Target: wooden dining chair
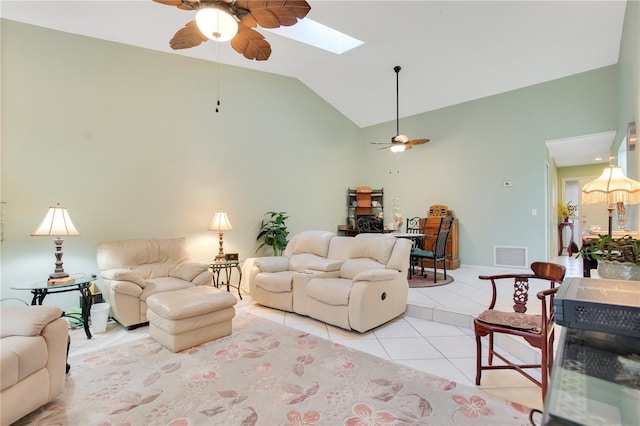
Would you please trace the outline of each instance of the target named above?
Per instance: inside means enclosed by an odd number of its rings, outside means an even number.
[[[434,283],[436,283],[437,279],[436,271],[438,262],[442,262],[444,271],[444,277],[446,280],[446,246],[454,216],[444,216],[441,219],[436,240],[433,245],[430,251],[415,247],[411,248],[410,259],[410,278],[412,277],[414,265],[416,267],[420,263],[422,276],[424,276],[424,260],[432,260],[434,271]],[[426,227],[426,220],[425,222],[425,229]]]
[[[566,271],[565,267],[558,264],[543,262],[533,262],[531,266],[532,274],[509,274],[486,276],[479,276],[480,280],[490,280],[492,287],[492,299],[488,309],[483,312],[474,319],[474,327],[477,350],[476,368],[476,385],[480,385],[482,371],[497,369],[514,369],[542,388],[542,397],[544,402],[553,361],[554,319],[553,298],[564,278]],[[494,345],[494,336],[498,333],[523,337],[530,345],[541,350],[541,362],[537,364],[520,364],[508,360],[505,355],[497,352]],[[513,282],[513,312],[507,312],[495,309],[496,302],[498,297],[498,283],[507,281]],[[531,280],[544,280],[549,282],[549,288],[538,292],[536,295],[541,304],[540,314],[527,314],[527,305]],[[488,353],[488,365],[482,365],[482,349],[481,338],[488,335],[489,340]],[[534,378],[524,369],[537,369],[541,369],[541,381]],[[503,361],[506,365],[493,365],[494,356]]]

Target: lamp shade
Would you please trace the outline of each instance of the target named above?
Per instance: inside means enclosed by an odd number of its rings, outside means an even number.
[[[73,224],[66,208],[62,207],[58,204],[56,207],[50,207],[43,221],[31,235],[34,236],[75,236],[80,235],[78,231]]]
[[[219,210],[214,216],[209,226],[209,230],[214,231],[226,231],[233,230],[232,226],[227,216],[226,212]]]
[[[203,35],[213,40],[223,42],[231,40],[236,34],[238,30],[238,24],[235,18],[225,11],[214,7],[203,7],[196,14],[196,22],[199,29]]]
[[[601,176],[585,185],[582,190],[582,202],[586,204],[595,204],[597,203],[609,205],[614,205],[619,202],[627,204],[636,204],[640,203],[640,183],[632,179],[625,177],[620,167],[612,166],[606,167]]]

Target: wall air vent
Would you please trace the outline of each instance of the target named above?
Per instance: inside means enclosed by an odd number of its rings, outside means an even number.
[[[494,266],[499,267],[527,268],[529,266],[528,259],[528,252],[527,247],[503,246],[494,246]]]

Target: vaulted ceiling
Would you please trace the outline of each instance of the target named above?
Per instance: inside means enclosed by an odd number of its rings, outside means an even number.
[[[170,49],[168,42],[175,32],[194,17],[194,12],[181,10],[148,0],[122,1],[77,0],[73,1],[4,1],[0,2],[0,17],[67,32],[213,61],[217,58],[223,63],[297,78],[360,127],[394,120],[396,112],[394,65],[401,65],[400,84],[400,117],[408,116],[536,84],[617,63],[626,4],[623,0],[581,1],[516,0],[512,1],[375,1],[361,0],[349,1],[307,0],[312,7],[307,17],[365,42],[361,46],[340,55],[261,30],[272,46],[273,53],[267,61],[249,61],[231,49],[228,43],[222,43],[217,53],[215,42],[210,41],[197,47],[176,51]]]

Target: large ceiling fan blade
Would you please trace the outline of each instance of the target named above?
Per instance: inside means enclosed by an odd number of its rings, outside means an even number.
[[[169,43],[171,48],[175,50],[180,49],[195,47],[208,40],[199,30],[195,20],[188,23],[173,36]]]
[[[299,19],[303,18],[307,15],[311,8],[305,0],[260,0],[236,0],[234,6],[247,10],[258,25],[264,28],[277,28],[281,26],[290,26],[295,24]],[[248,26],[254,27],[253,24]]]
[[[240,23],[238,28],[238,32],[235,37],[231,40],[231,45],[233,49],[242,54],[247,59],[260,61],[268,59],[271,53],[271,47],[268,41],[258,32]]]
[[[154,1],[165,5],[174,6],[180,9],[187,10],[193,10],[198,7],[197,6],[198,2],[196,1],[169,0],[152,0]]]
[[[416,139],[412,140],[410,140],[406,143],[411,146],[412,146],[424,144],[430,141],[430,139]]]

